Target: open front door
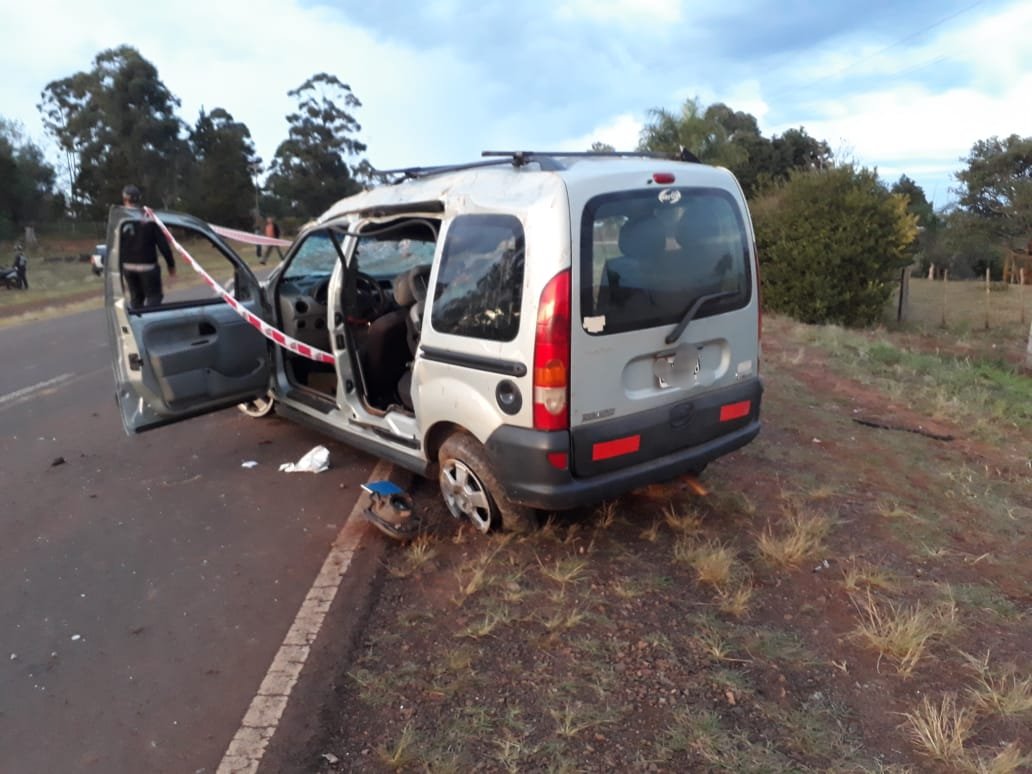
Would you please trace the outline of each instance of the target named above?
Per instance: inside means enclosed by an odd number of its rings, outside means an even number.
[[[132,309],[124,274],[128,272],[120,252],[122,230],[139,226],[144,217],[141,210],[113,206],[108,220],[105,298],[117,400],[126,432],[133,434],[231,406],[266,394],[271,383],[270,346],[264,337],[213,292],[181,256],[175,256],[177,275],[170,279],[159,253],[164,296],[160,305]],[[246,308],[263,319],[270,319],[259,282],[243,261],[202,221],[182,214],[161,212],[156,214],[188,252]]]

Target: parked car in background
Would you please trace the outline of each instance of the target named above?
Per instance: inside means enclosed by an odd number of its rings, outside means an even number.
[[[232,275],[234,303],[303,345],[303,353],[274,345],[219,297],[130,310],[118,277],[118,243],[109,244],[106,295],[118,401],[127,433],[147,430],[243,402],[254,416],[274,411],[422,475],[437,478],[449,511],[485,532],[494,527],[522,530],[534,524],[537,513],[587,505],[654,482],[702,471],[709,462],[750,442],[760,430],[760,313],[754,236],[745,197],[728,170],[644,154],[554,154],[514,152],[463,165],[401,170],[396,181],[342,200],[304,228],[265,284],[202,220],[178,213],[157,213],[184,240],[227,262],[224,275]],[[141,211],[112,208],[109,235]]]

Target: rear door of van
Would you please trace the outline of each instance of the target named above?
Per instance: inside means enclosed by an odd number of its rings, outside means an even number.
[[[568,180],[572,227],[571,465],[574,476],[591,477],[693,448],[717,448],[708,442],[733,434],[746,435],[750,425],[757,429],[760,398],[758,325],[759,309],[752,229],[742,192],[729,172],[709,167],[677,164],[653,176],[640,173],[614,178]]]

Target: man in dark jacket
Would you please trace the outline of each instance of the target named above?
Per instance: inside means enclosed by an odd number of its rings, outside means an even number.
[[[15,245],[15,255],[13,264],[13,268],[16,269],[18,285],[20,288],[25,290],[29,289],[29,284],[27,278],[27,257],[24,252],[23,247],[20,242]]]
[[[131,308],[151,307],[160,305],[163,299],[162,281],[157,255],[159,250],[167,263],[169,277],[175,276],[176,270],[171,250],[165,237],[156,224],[139,212],[139,218],[123,222],[120,227],[120,262],[122,275],[129,292]],[[142,199],[140,191],[135,185],[127,185],[123,190],[123,206],[132,210],[140,210]]]

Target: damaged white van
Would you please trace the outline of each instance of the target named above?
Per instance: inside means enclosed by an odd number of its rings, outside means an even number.
[[[422,475],[437,479],[450,512],[480,528],[528,529],[538,513],[590,504],[651,483],[701,471],[709,462],[746,444],[759,433],[761,395],[757,261],[751,222],[739,184],[727,170],[643,154],[498,153],[467,165],[399,170],[390,183],[342,200],[302,231],[268,281],[261,284],[246,264],[208,225],[190,216],[162,211],[156,215],[190,251],[203,254],[212,274],[232,283],[235,306],[208,295],[132,310],[120,282],[119,228],[140,211],[113,208],[108,229],[106,295],[118,401],[127,433],[139,432],[241,403],[253,414],[274,411]],[[298,352],[276,345],[240,315],[244,309],[303,345]]]

